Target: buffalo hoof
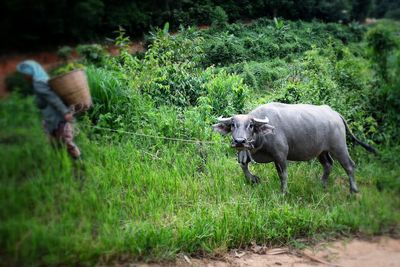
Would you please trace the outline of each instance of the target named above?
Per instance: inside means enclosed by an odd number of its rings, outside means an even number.
[[[328,184],[328,183],[327,179],[321,178],[321,182],[322,186],[326,191]]]
[[[358,189],[356,185],[351,185],[350,188],[350,193],[357,193],[361,191],[358,191]]]
[[[359,191],[355,186],[354,188],[350,188],[350,193],[359,193]]]
[[[248,181],[252,184],[256,184],[260,183],[260,178],[254,175],[251,177],[250,177]]]

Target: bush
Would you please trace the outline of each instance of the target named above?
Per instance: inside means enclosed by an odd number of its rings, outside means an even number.
[[[81,45],[77,46],[76,50],[79,55],[83,57],[84,60],[88,63],[94,64],[96,65],[100,65],[104,62],[106,54],[102,46],[98,44],[84,44],[86,45]]]
[[[375,107],[383,107],[381,108],[377,108],[374,112],[375,116],[378,117],[383,126],[381,130],[385,135],[387,139],[394,143],[398,143],[400,132],[398,126],[400,122],[400,117],[398,111],[400,108],[400,95],[398,89],[400,85],[400,52],[398,48],[400,47],[400,41],[398,37],[398,23],[392,23],[384,21],[369,30],[366,36],[366,39],[369,50],[369,54],[375,67],[377,74],[375,86],[376,88],[376,95],[371,101]]]
[[[57,52],[58,57],[62,59],[65,62],[67,62],[69,58],[70,59],[73,49],[69,46],[64,46],[60,48],[59,48]]]
[[[244,61],[265,61],[277,58],[287,58],[290,60],[300,56],[306,51],[315,46],[323,48],[334,42],[340,45],[344,43],[348,43],[358,41],[362,38],[365,28],[355,23],[350,27],[346,27],[342,25],[333,23],[326,24],[318,23],[296,22],[284,21],[280,19],[270,20],[264,19],[260,19],[247,26],[233,24],[222,27],[209,29],[204,35],[205,41],[203,44],[203,49],[206,55],[203,62],[205,66],[215,65],[220,66],[227,65]]]
[[[32,86],[29,82],[25,80],[24,75],[18,72],[16,72],[6,77],[5,81],[6,87],[8,91],[16,91],[25,96],[33,94],[33,90]]]
[[[388,69],[387,67],[388,57],[392,50],[398,46],[395,40],[391,30],[383,24],[379,24],[378,26],[373,28],[368,31],[366,35],[366,39],[368,46],[370,50],[370,54],[373,60],[376,62],[377,66],[378,72],[382,77],[386,81],[388,81]]]
[[[384,17],[389,19],[400,20],[400,8],[395,8],[397,9],[389,10],[386,12]]]
[[[55,68],[50,71],[51,76],[55,76],[64,74],[68,73],[77,69],[84,69],[85,66],[83,64],[76,62],[72,62],[68,63],[62,64],[61,65]]]
[[[245,59],[245,53],[246,51],[243,45],[239,39],[233,35],[227,32],[222,32],[217,36],[213,35],[213,40],[209,42],[205,42],[205,46],[204,50],[206,51],[206,57],[204,63],[207,66],[215,64],[216,65],[225,65],[241,61]]]
[[[216,6],[212,11],[210,15],[211,21],[212,21],[212,25],[215,27],[225,26],[228,22],[228,16],[223,8],[219,6]]]
[[[183,107],[195,105],[198,97],[202,94],[200,72],[198,65],[203,53],[199,44],[203,40],[193,30],[189,30],[176,37],[169,35],[167,32],[159,30],[154,34],[152,42],[142,61],[138,64],[136,68],[132,68],[130,75],[137,84],[140,91],[151,96],[157,105],[166,104],[170,104]]]
[[[4,16],[0,17],[0,28],[2,35],[7,34],[9,41],[0,44],[3,48],[14,49],[28,49],[25,43],[29,42],[31,47],[39,48],[49,44],[57,45],[64,43],[101,40],[108,36],[120,26],[124,27],[130,35],[141,36],[153,27],[159,27],[167,21],[171,22],[171,28],[175,29],[180,25],[188,26],[209,24],[213,22],[224,23],[228,20],[232,21],[253,19],[265,17],[271,18],[280,16],[286,19],[310,21],[314,19],[335,22],[347,22],[353,20],[361,21],[366,17],[371,6],[371,0],[339,0],[329,1],[325,0],[289,1],[266,0],[260,1],[205,0],[197,1],[192,0],[166,1],[126,1],[86,0],[76,1],[72,3],[60,2],[49,5],[47,0],[39,0],[34,3],[27,3],[21,4],[12,0],[5,0],[0,7],[4,12]],[[386,12],[391,18],[399,6],[396,0],[386,0],[381,2],[374,1],[370,14],[374,17],[382,17]]]
[[[236,75],[226,73],[224,70],[216,72],[213,68],[208,68],[204,73],[204,80],[206,82],[202,85],[205,89],[205,96],[199,99],[200,105],[210,106],[209,107],[210,114],[221,116],[231,116],[232,114],[243,113],[245,109],[245,105],[248,88],[243,84],[243,80]]]
[[[288,66],[285,61],[278,59],[273,60],[264,62],[256,62],[252,61],[248,62],[238,63],[225,68],[228,72],[232,73],[236,73],[240,75],[243,79],[244,83],[253,88],[260,93],[266,93],[269,91],[271,92],[278,88],[289,73]]]

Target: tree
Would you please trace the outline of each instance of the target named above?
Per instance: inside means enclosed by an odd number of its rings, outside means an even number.
[[[370,12],[371,10],[372,4],[372,0],[353,0],[351,15],[352,13],[352,18],[360,22],[363,22]]]

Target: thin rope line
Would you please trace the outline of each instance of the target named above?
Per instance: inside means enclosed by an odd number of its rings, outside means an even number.
[[[141,133],[125,131],[126,130],[117,130],[109,128],[97,126],[89,126],[89,127],[101,130],[105,130],[107,131],[120,133],[133,135],[151,138],[168,140],[172,141],[176,141],[183,142],[199,144],[199,143],[206,144],[219,144],[221,143],[210,141],[205,141],[193,139],[188,139],[176,138],[160,136],[150,135]]]

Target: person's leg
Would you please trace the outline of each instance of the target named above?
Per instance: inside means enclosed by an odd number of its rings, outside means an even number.
[[[75,143],[73,141],[73,126],[71,123],[67,122],[59,125],[59,127],[58,131],[60,132],[60,136],[63,142],[66,144],[68,152],[73,159],[77,159],[80,157],[81,153],[79,149]]]
[[[60,133],[59,129],[56,129],[52,131],[49,131],[44,120],[42,123],[43,130],[46,136],[48,141],[50,144],[52,148],[57,149],[61,147],[62,145],[62,141],[60,137]]]

